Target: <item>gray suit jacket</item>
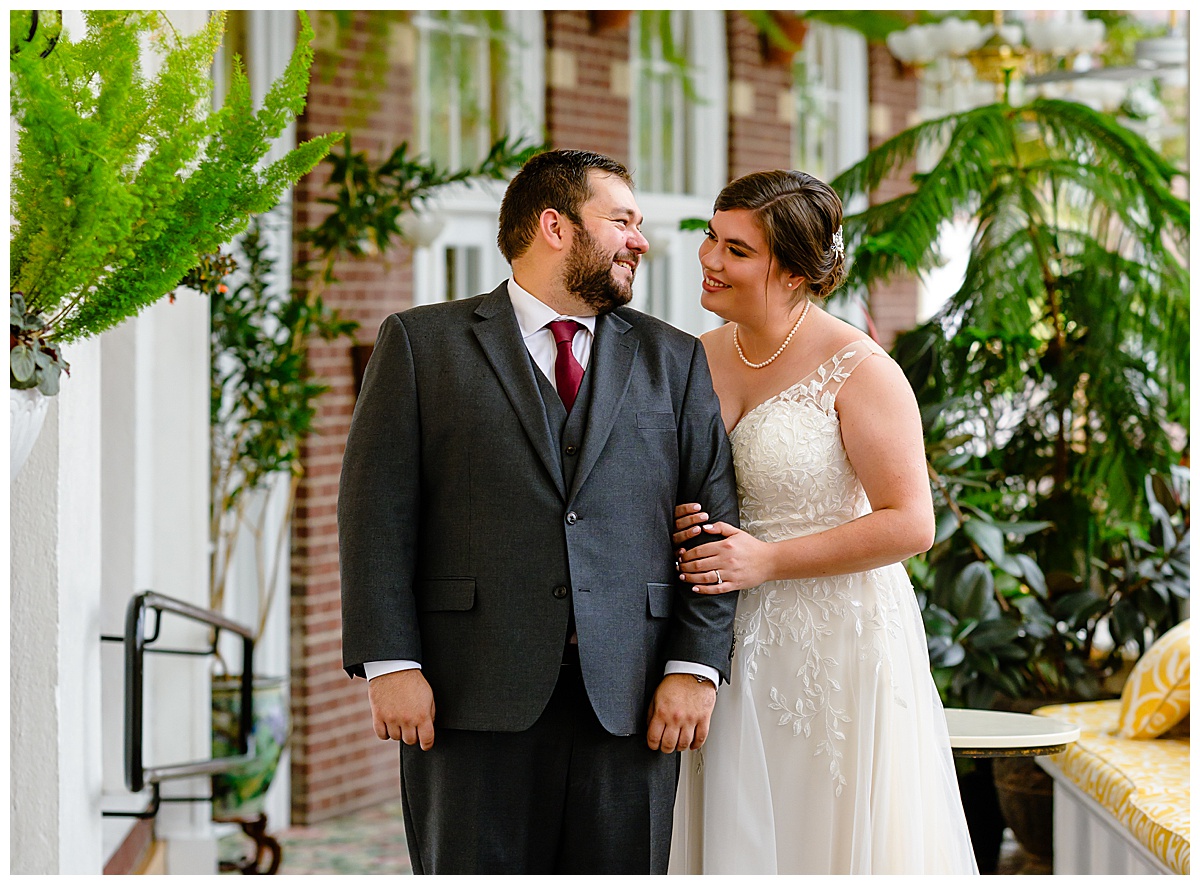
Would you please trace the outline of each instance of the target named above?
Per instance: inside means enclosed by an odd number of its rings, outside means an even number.
[[[532,363],[503,284],[487,296],[406,310],[383,321],[357,402],[343,462],[338,512],[341,569],[344,669],[361,676],[363,661],[399,659],[419,660],[434,693],[438,726],[477,730],[518,731],[530,727],[545,707],[559,675],[571,598],[586,689],[601,724],[614,735],[643,731],[647,706],[667,659],[706,663],[728,678],[736,595],[698,596],[677,581],[671,537],[675,504],[701,501],[713,519],[737,524],[737,504],[729,445],[702,347],[694,337],[627,307],[598,319],[588,372],[593,373],[588,421],[577,454],[557,452]],[[564,484],[563,457],[579,457],[572,486]]]

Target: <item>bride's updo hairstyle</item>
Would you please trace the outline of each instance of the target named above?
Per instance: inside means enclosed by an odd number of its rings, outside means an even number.
[[[766,240],[772,260],[787,270],[804,278],[808,296],[820,300],[827,299],[846,278],[844,247],[842,237],[842,204],[838,195],[825,183],[809,174],[793,170],[775,170],[750,173],[733,181],[722,190],[715,202],[714,211],[742,209],[751,211]],[[797,301],[807,293],[798,290]]]

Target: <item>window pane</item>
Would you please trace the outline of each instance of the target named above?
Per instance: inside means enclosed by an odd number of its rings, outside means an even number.
[[[647,190],[670,193],[688,193],[694,185],[690,161],[696,136],[691,124],[694,99],[690,96],[685,80],[693,81],[700,73],[693,64],[692,13],[685,11],[651,11],[641,13],[636,20],[634,39],[633,82],[639,84],[631,99],[634,109],[636,164],[639,180]],[[670,14],[670,42],[664,41],[663,27],[666,23],[662,16]]]
[[[446,300],[453,300],[471,297],[484,289],[484,282],[482,278],[482,255],[481,248],[477,246],[450,246],[445,248]]]
[[[469,10],[443,11],[419,12],[413,20],[419,36],[419,75],[417,79],[417,117],[418,141],[436,161],[452,168],[475,164],[483,159],[491,145],[506,129],[507,101],[504,96],[508,85],[506,41],[517,39],[505,29],[492,29],[489,18],[499,13]]]
[[[827,181],[837,173],[834,169],[838,134],[838,110],[840,94],[836,80],[837,67],[832,43],[837,38],[830,28],[814,23],[795,64],[794,71],[797,123],[795,129],[794,161],[797,168]]]

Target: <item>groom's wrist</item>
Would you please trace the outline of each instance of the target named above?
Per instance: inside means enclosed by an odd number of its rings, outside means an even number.
[[[715,689],[719,684],[720,674],[716,669],[706,665],[695,662],[687,661],[670,660],[666,664],[663,675],[682,674],[693,676],[699,681],[710,682]]]

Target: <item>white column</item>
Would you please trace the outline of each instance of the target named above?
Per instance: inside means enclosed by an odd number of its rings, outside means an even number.
[[[100,338],[105,369],[99,471],[102,493],[103,603],[99,633],[123,635],[126,607],[133,596],[147,589],[208,609],[207,579],[208,449],[208,303],[206,297],[181,289],[174,304],[165,299]],[[147,767],[207,759],[211,754],[208,658],[151,654],[145,656],[143,759]],[[119,643],[105,643],[102,654],[105,809],[127,809],[146,804],[127,793],[124,780],[124,647]],[[164,803],[156,820],[156,836],[167,842],[167,871],[175,873],[215,873],[216,852],[208,802]],[[172,614],[164,615],[162,636],[150,648],[206,648],[206,629]],[[206,796],[210,790],[207,778],[163,782],[162,796]],[[129,827],[128,819],[106,821],[106,851],[111,853]]]
[[[208,609],[208,501],[209,497],[208,402],[209,378],[207,297],[181,289],[173,304],[163,299],[137,319],[138,369],[135,383],[142,388],[145,404],[137,413],[137,434],[146,440],[145,455],[137,460],[138,487],[145,499],[134,521],[139,527],[136,574],[145,576],[145,586],[134,586],[132,592],[147,588]],[[157,655],[147,662],[146,763],[168,764],[208,759],[211,755],[210,659]],[[159,837],[168,840],[167,867],[169,873],[216,872],[216,851],[208,802],[164,803],[155,825]],[[204,648],[208,630],[176,616],[164,616],[162,647]],[[208,777],[164,783],[163,796],[205,796],[210,790]]]
[[[73,373],[53,400],[44,427],[27,463],[10,488],[10,848],[12,873],[84,874],[101,872],[103,861],[99,808],[101,791],[100,690],[100,488],[99,484],[100,346],[92,341],[79,343],[63,351]]]

